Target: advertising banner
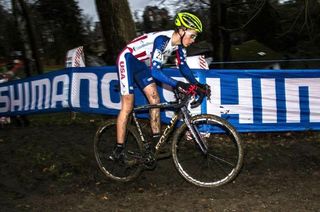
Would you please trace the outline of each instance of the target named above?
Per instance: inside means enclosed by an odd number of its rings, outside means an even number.
[[[212,91],[211,101],[204,101],[199,107],[192,110],[193,114],[205,113],[214,114],[227,118],[240,132],[308,130],[320,130],[320,70],[206,70],[194,69],[194,74],[200,82],[210,84]],[[116,67],[102,67],[80,68],[68,68],[29,78],[7,82],[0,84],[0,116],[68,111],[103,114],[108,115],[117,115],[120,107],[120,95]],[[159,92],[162,102],[175,100],[171,88],[165,85],[159,85]],[[177,69],[163,69],[165,74],[178,80],[185,81]],[[136,87],[135,104],[140,105],[147,104],[146,99],[141,91]],[[168,122],[173,113],[172,111],[163,111],[161,117],[163,122]],[[140,116],[147,117],[147,112]]]

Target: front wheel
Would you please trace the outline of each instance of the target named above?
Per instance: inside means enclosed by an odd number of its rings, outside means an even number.
[[[125,150],[124,154],[124,158],[120,160],[114,160],[110,157],[113,153],[113,149],[116,143],[117,133],[116,124],[116,120],[111,120],[106,123],[100,127],[97,131],[95,135],[94,142],[94,154],[99,167],[103,174],[109,178],[118,181],[126,182],[134,179],[141,173],[142,168],[140,164],[136,162],[141,157],[142,149],[143,149],[142,142],[137,132],[132,126],[128,125],[127,128]]]
[[[178,171],[185,179],[193,184],[203,187],[216,187],[227,183],[233,180],[239,172],[242,166],[243,160],[243,146],[239,135],[234,127],[227,121],[215,115],[198,115],[191,118],[191,123],[195,130],[199,135],[204,144],[207,148],[207,152],[205,154],[196,142],[189,130],[186,124],[182,124],[180,128],[176,132],[173,139],[172,148],[172,154],[174,163]]]

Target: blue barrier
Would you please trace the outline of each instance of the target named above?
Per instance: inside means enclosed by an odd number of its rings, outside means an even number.
[[[211,70],[207,71],[199,70],[194,70],[195,75],[201,83],[208,83],[212,89],[212,100],[203,102],[201,106],[191,111],[196,114],[203,113],[215,114],[229,120],[240,132],[316,130],[320,129],[320,80],[320,70]],[[0,84],[0,116],[70,111],[111,115],[117,115],[120,107],[120,98],[117,73],[115,67],[90,67],[88,68],[71,68],[60,70],[37,76]],[[172,101],[174,97],[169,86],[159,86],[161,101]],[[163,69],[164,73],[179,80],[185,80],[176,69]],[[136,105],[141,105],[147,103],[142,92],[137,87]],[[172,115],[172,111],[163,111],[161,117],[163,122],[168,122]],[[147,117],[149,113],[144,113],[141,117]]]

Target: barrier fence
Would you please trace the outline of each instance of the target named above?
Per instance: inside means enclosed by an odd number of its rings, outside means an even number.
[[[194,73],[200,82],[209,84],[212,89],[212,95],[211,102],[205,100],[199,108],[192,109],[192,113],[210,113],[227,118],[240,132],[320,130],[320,70],[200,70],[194,69]],[[85,68],[69,68],[51,72],[41,75],[24,79],[12,81],[0,84],[0,116],[10,116],[22,114],[30,114],[69,111],[110,115],[117,115],[120,107],[120,98],[117,73],[115,67],[89,67]],[[159,86],[161,101],[173,101],[174,97],[169,86]],[[163,69],[164,73],[178,80],[184,80],[179,71],[172,69]],[[137,87],[135,105],[147,104],[147,100]],[[162,111],[161,118],[163,122],[168,122],[173,112],[169,111]],[[140,117],[149,117],[147,112]]]

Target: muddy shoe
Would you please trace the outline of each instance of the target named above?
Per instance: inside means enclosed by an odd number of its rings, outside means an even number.
[[[113,161],[122,166],[132,167],[138,165],[140,161],[133,157],[130,157],[130,153],[128,156],[124,148],[120,145],[116,145],[112,153],[108,158]]]
[[[110,160],[117,161],[123,160],[125,157],[124,150],[124,146],[120,144],[117,144],[114,148],[111,155],[108,157]]]

